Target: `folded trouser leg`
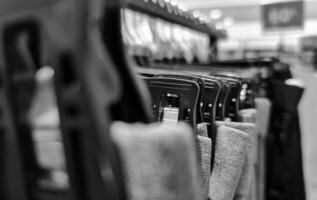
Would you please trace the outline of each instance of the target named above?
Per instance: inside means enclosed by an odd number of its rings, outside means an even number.
[[[213,170],[210,179],[209,198],[213,200],[232,200],[235,192],[238,185],[239,179],[241,175],[243,166],[245,162],[247,151],[248,135],[242,131],[221,125],[217,127],[217,136],[215,157],[215,161]]]
[[[133,200],[150,200],[154,199],[159,200],[200,200],[198,189],[200,183],[199,176],[196,147],[195,142],[196,139],[191,129],[186,125],[182,124],[175,127],[163,127],[159,125],[147,125],[137,124],[131,125],[118,122],[111,127],[111,135],[120,155],[122,161],[126,184],[128,199]]]
[[[239,121],[241,122],[252,123],[256,123],[257,114],[257,110],[252,108],[248,109],[244,109],[239,111]]]
[[[198,134],[197,139],[198,143],[198,155],[200,167],[201,182],[202,180],[201,186],[199,189],[201,194],[202,194],[204,200],[206,200],[208,197],[209,185],[210,171],[211,167],[210,165],[211,157],[211,139],[206,137],[200,136]]]
[[[245,200],[249,198],[251,193],[252,193],[252,184],[254,183],[255,165],[255,154],[256,150],[255,145],[256,136],[255,131],[255,124],[251,123],[229,122],[217,122],[218,125],[224,125],[241,131],[247,134],[248,135],[247,146],[247,152],[244,165],[243,166],[241,177],[240,177],[238,185],[234,195],[234,199],[236,200],[241,199]]]
[[[256,174],[255,173],[256,179],[256,193],[254,197],[253,195],[253,199],[259,200],[263,200],[266,199],[265,196],[265,187],[266,167],[265,169],[266,164],[265,159],[266,155],[265,154],[266,150],[265,145],[266,147],[266,142],[265,142],[268,134],[268,130],[270,123],[271,108],[272,104],[270,100],[266,98],[256,98],[255,101],[257,112],[256,128],[258,135],[258,153],[257,157]]]

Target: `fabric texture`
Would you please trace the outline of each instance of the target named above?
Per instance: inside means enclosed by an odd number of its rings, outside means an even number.
[[[133,200],[148,200],[152,199],[163,200],[197,200],[201,199],[198,189],[200,183],[197,159],[197,155],[194,135],[191,129],[186,125],[180,124],[175,127],[163,127],[157,124],[153,125],[132,124],[132,125],[120,122],[115,122],[111,128],[111,135],[121,157],[125,176],[128,199]]]
[[[239,116],[240,122],[254,123],[256,122],[257,110],[252,108],[248,109],[244,109],[239,111]]]
[[[201,123],[197,124],[197,128],[196,131],[197,135],[199,135],[204,137],[208,137],[208,124],[206,123]]]
[[[201,179],[201,187],[199,187],[200,194],[202,195],[204,200],[208,198],[209,185],[209,181],[211,169],[211,165],[212,141],[208,136],[208,124],[206,123],[199,123],[201,124],[197,124],[196,135],[197,133],[197,149],[199,162],[199,166]]]
[[[209,139],[204,139],[206,141],[202,141],[203,139],[202,137],[201,140],[201,141],[198,139],[198,142],[200,142],[205,145],[203,145],[204,150],[205,148],[206,154],[205,158],[204,158],[201,156],[200,155],[201,161],[202,163],[206,163],[204,164],[206,165],[202,176],[205,184],[207,184],[207,197],[208,195],[209,181],[210,175],[213,169],[214,163],[215,152],[216,140],[216,129],[215,125],[211,125],[207,123],[199,123],[201,124],[197,124],[197,128],[196,132],[198,137],[199,138],[199,136],[202,136]],[[206,146],[210,141],[210,148]],[[205,171],[207,168],[208,165],[209,170],[209,172]],[[209,160],[209,165],[206,164],[207,160],[208,160]],[[207,183],[205,179],[207,176],[208,181]],[[208,153],[208,159],[207,158],[207,151]]]
[[[255,134],[256,134],[254,141],[254,149],[253,147],[254,155],[254,159],[253,157],[254,164],[253,169],[250,173],[253,175],[249,175],[252,177],[250,185],[251,189],[250,187],[249,197],[244,199],[254,200],[255,199],[257,200],[256,196],[257,194],[256,193],[257,187],[256,175],[257,159],[258,155],[257,149],[259,145],[258,137],[258,133],[256,130]],[[244,109],[239,111],[239,117],[241,122],[252,123],[256,123],[258,114],[257,109],[251,108],[247,109]]]
[[[257,111],[256,123],[257,141],[257,153],[255,169],[255,186],[254,184],[255,189],[254,193],[250,198],[251,200],[255,199],[258,200],[262,200],[266,199],[265,196],[265,185],[266,167],[265,169],[266,163],[265,156],[266,148],[265,150],[267,136],[268,134],[270,122],[271,105],[271,101],[269,99],[265,98],[256,98],[255,103]]]
[[[247,151],[240,179],[239,180],[238,186],[236,192],[235,190],[234,198],[235,200],[242,199],[247,199],[249,198],[251,193],[252,185],[254,183],[255,165],[255,155],[256,149],[255,142],[256,138],[255,129],[255,124],[251,123],[229,122],[217,122],[218,125],[222,125],[239,130],[247,134],[248,135],[247,146]]]
[[[258,133],[264,136],[267,136],[269,128],[270,122],[270,117],[272,104],[270,100],[266,98],[256,98],[255,100],[256,110],[257,108],[256,123],[256,128]]]
[[[204,123],[200,123],[196,125],[198,126],[197,127],[196,134],[202,136],[207,137],[211,139],[211,151],[210,168],[210,172],[212,172],[214,166],[214,162],[215,152],[217,136],[216,132],[216,128],[214,124]]]
[[[198,142],[198,153],[200,169],[200,172],[202,184],[200,188],[199,187],[200,192],[202,195],[204,200],[206,200],[208,197],[209,185],[210,171],[211,151],[211,145],[212,147],[211,139],[206,137],[200,136],[198,134],[197,138]]]
[[[214,168],[211,175],[210,180],[209,194],[209,198],[213,200],[229,200],[233,199],[242,171],[243,166],[245,162],[247,151],[248,135],[245,133],[236,129],[220,125],[221,126],[217,125],[217,138],[216,147]]]

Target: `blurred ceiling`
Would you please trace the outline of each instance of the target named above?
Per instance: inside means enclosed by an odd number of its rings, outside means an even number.
[[[254,5],[258,5],[260,2],[260,0],[180,0],[178,1],[182,2],[190,8],[196,9],[210,7],[224,7],[231,6],[229,7],[235,6],[239,6]]]
[[[197,9],[209,7],[238,7],[242,6],[259,5],[262,3],[276,2],[287,1],[293,1],[291,0],[177,0],[185,4],[190,8]],[[306,2],[317,2],[317,0],[303,0]]]
[[[203,15],[208,15],[211,10],[216,9],[220,9],[223,14],[223,18],[228,16],[234,18],[235,22],[239,22],[258,21],[261,19],[261,11],[260,7],[261,3],[272,2],[277,0],[179,0],[179,2],[185,5],[188,9],[193,10],[199,10]],[[305,4],[305,19],[317,19],[317,0],[304,0]]]

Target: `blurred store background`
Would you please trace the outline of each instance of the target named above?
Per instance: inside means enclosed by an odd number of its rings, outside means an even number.
[[[317,200],[317,0],[61,0],[0,0],[0,200]]]
[[[316,90],[317,86],[317,63],[317,0],[311,0],[296,1],[288,0],[187,0],[179,0],[179,3],[202,16],[207,16],[209,21],[216,24],[219,29],[225,29],[227,33],[227,38],[220,41],[218,45],[218,58],[223,60],[230,59],[255,58],[271,56],[278,57],[291,65],[293,75],[301,81],[305,86],[306,90],[303,98],[300,104],[299,110],[301,117],[303,155],[305,180],[307,196],[308,200],[317,200],[317,145],[315,144],[317,140],[317,125],[316,121],[317,117],[317,111],[316,106],[317,98],[317,94]],[[274,5],[269,8],[268,5]]]
[[[313,0],[307,0],[301,1],[293,8],[298,10],[287,10],[290,1],[283,1],[253,0],[246,1],[234,0],[217,0],[213,1],[207,0],[180,0],[186,7],[197,11],[203,16],[210,16],[209,20],[218,24],[218,28],[224,28],[228,34],[228,39],[219,43],[220,58],[225,59],[229,57],[239,58],[243,57],[276,56],[281,51],[292,55],[298,57],[302,51],[302,46],[301,37],[314,36],[317,34],[317,12],[316,14],[317,1]],[[287,27],[279,26],[282,28],[270,29],[264,26],[265,22],[269,20],[273,18],[281,18],[289,20]],[[272,8],[270,16],[262,16],[266,10],[265,4],[275,3],[284,2],[286,10],[277,7],[277,11]],[[292,17],[302,20],[301,24],[292,21]]]

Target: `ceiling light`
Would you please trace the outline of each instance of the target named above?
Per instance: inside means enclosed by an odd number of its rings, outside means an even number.
[[[178,0],[171,0],[171,3],[173,6],[177,6],[178,4]]]
[[[220,30],[224,29],[224,27],[223,23],[219,22],[215,24],[215,28],[218,30]]]
[[[202,19],[203,22],[208,23],[210,22],[210,18],[206,16],[203,16]]]
[[[200,16],[200,12],[198,10],[194,10],[196,11],[193,11],[193,15],[196,19],[197,18]]]
[[[179,7],[182,11],[186,12],[188,9],[184,4],[180,3],[179,2]]]
[[[221,10],[217,9],[213,9],[215,10],[211,10],[209,14],[210,18],[213,19],[220,19],[221,18],[223,14]]]
[[[223,21],[223,25],[226,27],[232,26],[234,23],[234,19],[231,17],[226,17]]]

